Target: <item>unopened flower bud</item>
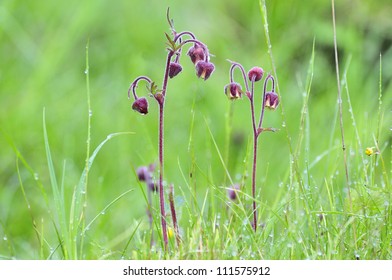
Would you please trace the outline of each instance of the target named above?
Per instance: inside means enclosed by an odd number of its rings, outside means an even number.
[[[232,186],[227,191],[228,197],[233,201],[235,201],[237,198],[237,192],[240,188],[239,184],[235,184]]]
[[[178,63],[174,62],[170,62],[168,75],[169,75],[170,78],[173,78],[174,77],[182,71],[182,66]]]
[[[139,181],[145,182],[144,181],[148,180],[149,172],[148,173],[148,168],[146,166],[142,166],[137,169],[137,174]]]
[[[163,96],[162,92],[157,92],[154,96],[156,100],[157,100],[159,104],[163,104],[164,100],[164,94]]]
[[[214,70],[215,68],[214,64],[204,61],[199,61],[196,65],[196,73],[198,77],[203,79],[206,80],[208,79]]]
[[[137,99],[136,99],[132,105],[132,109],[139,112],[139,113],[143,114],[147,114],[148,112],[148,102],[146,98],[142,97]]]
[[[262,68],[258,67],[253,67],[253,68],[249,70],[248,75],[249,80],[252,81],[256,82],[262,79],[264,72]]]
[[[277,94],[275,92],[271,91],[272,92],[267,92],[265,95],[265,107],[270,109],[275,110],[279,104],[279,98]]]
[[[243,92],[240,84],[233,82],[227,85],[226,85],[224,90],[227,97],[232,100],[241,98]]]
[[[151,180],[148,182],[147,181],[147,186],[149,191],[153,192],[157,192],[158,191],[158,187],[156,183],[157,182],[155,182]]]
[[[203,61],[205,58],[205,50],[199,44],[195,44],[194,46],[189,49],[187,55],[190,56],[192,62],[196,65],[199,61]]]

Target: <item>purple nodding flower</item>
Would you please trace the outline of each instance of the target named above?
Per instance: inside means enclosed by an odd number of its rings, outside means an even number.
[[[249,80],[252,81],[252,78],[254,82],[256,82],[262,79],[264,72],[262,68],[258,67],[253,67],[253,68],[249,70],[248,75]]]
[[[141,98],[137,98],[132,105],[132,109],[144,115],[148,113],[148,102],[146,98],[142,97]]]
[[[147,183],[148,190],[154,193],[158,192],[158,185],[152,180],[151,180],[148,182]]]
[[[273,91],[272,91],[265,93],[265,107],[270,109],[275,110],[279,104],[279,98],[277,94]]]
[[[198,77],[203,79],[206,80],[208,79],[214,70],[215,68],[214,64],[211,63],[206,61],[199,61],[196,65],[196,73]]]
[[[170,62],[169,69],[169,73],[168,73],[170,78],[172,78],[179,74],[182,70],[182,66],[178,63],[174,62]]]
[[[199,44],[195,43],[194,46],[189,49],[187,55],[190,56],[192,62],[196,65],[199,61],[203,61],[205,58],[205,50]]]
[[[240,190],[240,185],[238,184],[234,184],[234,185],[230,187],[227,191],[228,197],[233,201],[235,201],[237,198],[237,191]]]
[[[233,82],[227,85],[226,85],[224,89],[225,93],[230,100],[238,99],[242,97],[242,94],[243,92],[240,84]]]
[[[148,168],[146,166],[142,166],[137,169],[137,174],[139,181],[143,181],[141,182],[147,181],[149,176],[150,176],[149,173]]]

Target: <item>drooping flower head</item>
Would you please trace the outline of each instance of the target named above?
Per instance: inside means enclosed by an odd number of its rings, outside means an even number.
[[[175,62],[171,62],[169,66],[169,70],[168,74],[170,78],[172,78],[176,76],[182,71],[182,67],[179,63]]]
[[[265,104],[264,106],[269,109],[275,110],[279,104],[279,98],[275,91],[270,91],[265,94]]]
[[[234,185],[227,189],[227,194],[230,200],[235,201],[237,198],[238,193],[237,195],[237,193],[240,189],[240,185],[238,184],[234,184]]]
[[[252,81],[256,82],[262,79],[264,72],[262,68],[258,67],[254,67],[249,70],[248,75],[249,80]]]
[[[192,63],[196,65],[199,61],[204,61],[206,56],[204,48],[199,44],[195,43],[188,51],[187,55],[191,58]]]
[[[203,79],[206,80],[208,79],[213,72],[215,68],[214,64],[211,63],[206,61],[198,61],[196,65],[196,73],[198,77]]]
[[[143,115],[148,113],[148,102],[146,98],[144,97],[140,97],[135,100],[132,105],[132,109],[138,112]]]
[[[224,90],[227,97],[232,100],[238,99],[242,97],[242,94],[243,92],[240,84],[233,82],[225,86]]]

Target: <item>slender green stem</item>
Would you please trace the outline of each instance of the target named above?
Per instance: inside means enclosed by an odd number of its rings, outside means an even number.
[[[91,120],[92,116],[91,103],[90,91],[89,72],[89,40],[86,45],[86,66],[85,70],[86,80],[87,105],[88,120],[87,127],[86,155],[85,164],[86,175],[85,177],[83,194],[83,206],[82,210],[81,217],[83,217],[82,226],[82,232],[84,231],[85,223],[85,213],[87,205],[87,190],[89,175],[89,164],[90,156],[91,134]],[[80,255],[82,254],[84,238],[84,234],[81,234],[80,245]],[[77,250],[75,250],[74,254],[74,258],[77,259],[78,255]],[[74,245],[76,249],[77,244],[75,243]],[[75,241],[78,239],[74,237]]]
[[[339,69],[339,63],[337,45],[336,22],[335,9],[334,0],[331,0],[332,4],[332,20],[333,24],[334,46],[335,60],[336,72],[337,84],[338,96],[339,116],[340,124],[341,140],[344,162],[345,176],[348,193],[349,204],[351,213],[353,212],[353,208],[351,195],[351,191],[349,179],[349,175],[347,163],[347,153],[345,143],[344,131],[343,116],[342,100],[341,93],[341,89]],[[354,245],[355,249],[357,249],[357,243],[356,230],[355,223],[353,223],[353,227]],[[355,218],[353,215],[353,219]]]
[[[273,57],[272,45],[269,34],[268,20],[267,9],[265,0],[259,0],[260,11],[261,11],[264,29],[265,37],[271,64],[272,66],[274,79],[276,80],[276,87],[280,102],[281,114],[282,123],[282,127],[284,127],[286,133],[286,137],[290,153],[292,157],[294,166],[294,170],[296,175],[297,181],[300,186],[303,193],[304,193],[304,186],[301,173],[299,170],[297,159],[293,148],[292,139],[287,125],[286,124],[286,117],[284,107],[284,103],[280,95],[281,93],[279,86],[279,83],[274,56]],[[309,213],[308,205],[306,208],[307,213]],[[305,203],[307,203],[307,198],[305,195]]]

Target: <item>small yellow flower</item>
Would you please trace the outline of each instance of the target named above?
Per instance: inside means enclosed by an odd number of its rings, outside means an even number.
[[[368,147],[367,149],[366,147],[365,154],[368,156],[370,156],[374,154],[374,151],[372,147]]]
[[[369,147],[365,149],[365,153],[367,156],[371,156],[375,154],[379,154],[379,153],[378,151],[373,148],[375,147]]]
[[[170,227],[168,227],[168,236],[170,239],[174,237],[174,230]]]

